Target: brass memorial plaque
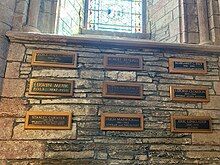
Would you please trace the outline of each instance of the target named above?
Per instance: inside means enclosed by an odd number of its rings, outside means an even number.
[[[72,54],[67,52],[53,51],[46,51],[41,50],[37,51],[34,51],[32,54],[32,60],[31,64],[34,66],[42,66],[55,67],[72,68],[76,68],[77,64],[77,55],[76,53],[72,53]]]
[[[207,87],[201,86],[186,86],[180,85],[182,86],[170,86],[170,96],[172,100],[176,101],[193,102],[209,102],[210,98],[209,97],[209,91]]]
[[[210,117],[200,116],[171,116],[171,132],[180,132],[184,133],[185,132],[212,132],[212,124],[211,119]]]
[[[25,129],[71,129],[72,123],[72,116],[70,112],[55,112],[53,111],[49,112],[35,111],[29,111],[26,113],[25,124]]]
[[[169,72],[172,73],[178,73],[195,74],[206,74],[207,72],[207,65],[205,60],[186,59],[176,58],[169,58]]]
[[[134,70],[132,71],[138,70],[142,70],[143,68],[143,60],[141,56],[123,56],[109,55],[105,55],[104,58],[104,66],[106,69],[119,70]]]
[[[142,131],[144,128],[143,119],[143,115],[141,114],[127,114],[109,113],[105,113],[101,115],[101,130],[108,130],[117,131],[115,130],[124,131]]]
[[[73,96],[73,90],[74,82],[72,81],[65,81],[55,80],[31,79],[30,81],[29,94],[34,95],[42,95],[59,96]]]
[[[112,82],[104,82],[103,85],[103,97],[114,98],[118,98],[135,99],[142,99],[143,97],[143,86],[142,84],[130,83]]]

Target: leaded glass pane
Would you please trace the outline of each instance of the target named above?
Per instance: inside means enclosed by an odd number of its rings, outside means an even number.
[[[79,32],[80,25],[81,23],[82,15],[81,11],[83,10],[83,1],[81,0],[59,0],[58,15],[57,26],[56,33],[58,34],[65,35],[69,35],[78,34]]]
[[[87,29],[92,30],[114,31],[118,32],[135,33],[141,33],[142,31],[142,22],[142,1],[140,0],[89,0],[88,15],[88,20]]]

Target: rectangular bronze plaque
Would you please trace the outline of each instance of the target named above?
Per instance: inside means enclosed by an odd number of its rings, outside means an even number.
[[[54,111],[49,112],[35,111],[29,111],[26,113],[25,124],[25,129],[71,129],[72,123],[72,116],[70,112],[52,112]]]
[[[212,132],[212,124],[211,119],[210,117],[196,116],[171,116],[171,132]]]
[[[143,120],[143,115],[141,114],[127,114],[109,113],[105,113],[101,115],[101,130],[113,130],[130,131],[141,131],[144,129]]]
[[[195,102],[208,102],[210,98],[209,97],[209,91],[207,87],[201,86],[184,86],[180,85],[182,86],[170,86],[170,96],[172,100],[177,101]]]
[[[59,96],[73,96],[73,87],[74,83],[73,81],[69,81],[51,80],[46,80],[40,79],[42,80],[36,79],[31,79],[30,81],[29,94],[34,95],[42,95]]]
[[[103,97],[114,98],[119,98],[142,99],[143,97],[143,86],[142,84],[130,83],[112,82],[104,82],[103,85]]]
[[[76,53],[72,53],[72,54],[67,52],[51,51],[45,51],[41,50],[43,51],[34,51],[32,54],[32,60],[31,64],[34,66],[44,66],[55,67],[72,68],[76,68],[77,64],[77,55]]]
[[[104,58],[104,67],[108,69],[119,70],[142,70],[143,68],[143,60],[141,56],[123,56],[109,55],[105,55]]]
[[[173,58],[169,58],[169,72],[172,73],[179,73],[196,74],[206,74],[207,72],[207,65],[205,60],[186,59]]]

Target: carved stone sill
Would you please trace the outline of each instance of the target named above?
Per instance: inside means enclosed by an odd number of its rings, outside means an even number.
[[[28,43],[42,43],[54,45],[70,45],[70,46],[75,44],[84,45],[94,45],[103,46],[116,47],[137,48],[147,49],[149,48],[161,50],[165,50],[183,52],[205,52],[220,53],[220,46],[208,45],[187,44],[169,43],[156,42],[148,40],[142,39],[131,39],[107,36],[89,35],[80,35],[68,36],[54,35],[38,33],[28,33],[22,32],[10,31],[5,34],[9,37],[9,38],[11,42]]]

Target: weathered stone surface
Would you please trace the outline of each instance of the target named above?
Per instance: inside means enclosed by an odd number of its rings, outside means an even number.
[[[12,98],[14,99],[6,98],[2,98],[0,102],[0,116],[5,116],[20,117],[24,117],[26,112],[28,109],[27,101],[25,100],[23,100],[19,98]]]
[[[104,152],[98,152],[97,154],[96,152],[96,157],[97,159],[106,160],[108,156],[108,154]]]
[[[107,71],[106,74],[109,79],[110,77],[110,80],[117,80],[119,71]]]
[[[8,61],[6,71],[5,78],[19,78],[19,74],[20,64],[19,62],[15,62],[9,63]]]
[[[20,97],[24,96],[25,90],[26,80],[20,79],[4,79],[3,83],[3,87],[2,96],[5,97]]]
[[[98,106],[94,105],[68,105],[58,104],[56,105],[33,105],[31,109],[29,110],[32,111],[68,111],[73,113],[75,117],[76,116],[93,115],[94,115],[98,114],[97,113]]]
[[[189,115],[198,116],[209,116],[213,119],[219,119],[220,117],[220,111],[218,110],[209,110],[199,109],[201,110],[196,109],[192,110],[194,109],[188,109],[188,111]]]
[[[90,99],[80,99],[82,98],[77,99],[73,98],[74,99],[54,99],[42,100],[42,103],[45,104],[54,104],[58,103],[56,104],[63,103],[72,103],[72,104],[76,103],[80,104],[78,103],[85,104],[102,104],[102,100],[100,99],[92,99],[94,98]]]
[[[90,79],[94,79],[103,80],[104,78],[104,72],[102,71],[86,70],[82,70],[80,73],[80,78]]]
[[[191,151],[193,152],[188,152],[187,151],[186,156],[193,159],[201,158],[205,159],[203,158],[210,158],[208,159],[215,158],[220,158],[220,152],[210,152],[204,151],[206,152],[202,151],[204,152],[197,152]]]
[[[0,146],[1,150],[0,159],[26,159],[39,158],[43,158],[44,154],[43,155],[44,150],[44,146],[41,142],[33,141],[0,141]]]
[[[135,81],[136,79],[136,73],[134,72],[127,72],[123,71],[122,73],[122,71],[118,73],[118,81]]]
[[[220,131],[215,131],[212,133],[192,133],[192,143],[194,144],[198,144],[213,145],[220,145]]]
[[[213,81],[218,81],[219,80],[219,76],[196,76],[195,78],[196,80],[200,80]]]
[[[10,139],[12,135],[13,123],[13,119],[11,118],[0,118],[0,126],[1,130],[0,139],[7,140],[5,139]]]
[[[210,98],[210,102],[206,103],[208,104],[204,103],[203,104],[203,109],[220,109],[220,96],[211,96]]]
[[[89,158],[93,158],[94,156],[94,151],[89,151],[73,152],[67,151],[65,152],[46,152],[45,155],[46,158],[56,158],[54,159],[61,158],[72,158],[76,159]]]
[[[70,69],[72,70],[64,69],[66,70],[50,69],[44,69],[42,70],[33,70],[32,73],[32,77],[55,77],[70,78],[74,78],[78,77],[78,71],[76,70]]]
[[[152,82],[152,78],[151,78],[147,76],[138,76],[137,81],[140,82],[150,82],[148,83]]]
[[[20,140],[36,139],[76,139],[76,125],[74,122],[72,125],[72,129],[70,130],[24,130],[24,123],[22,123],[15,126],[13,135],[12,139],[16,140]]]
[[[138,155],[134,158],[138,160],[145,161],[149,159],[150,158],[146,155]]]
[[[216,95],[220,95],[220,82],[214,82],[214,89],[216,93]]]
[[[8,61],[19,61],[19,62],[23,61],[25,51],[25,47],[21,44],[13,43],[11,43],[9,47],[8,57]]]

